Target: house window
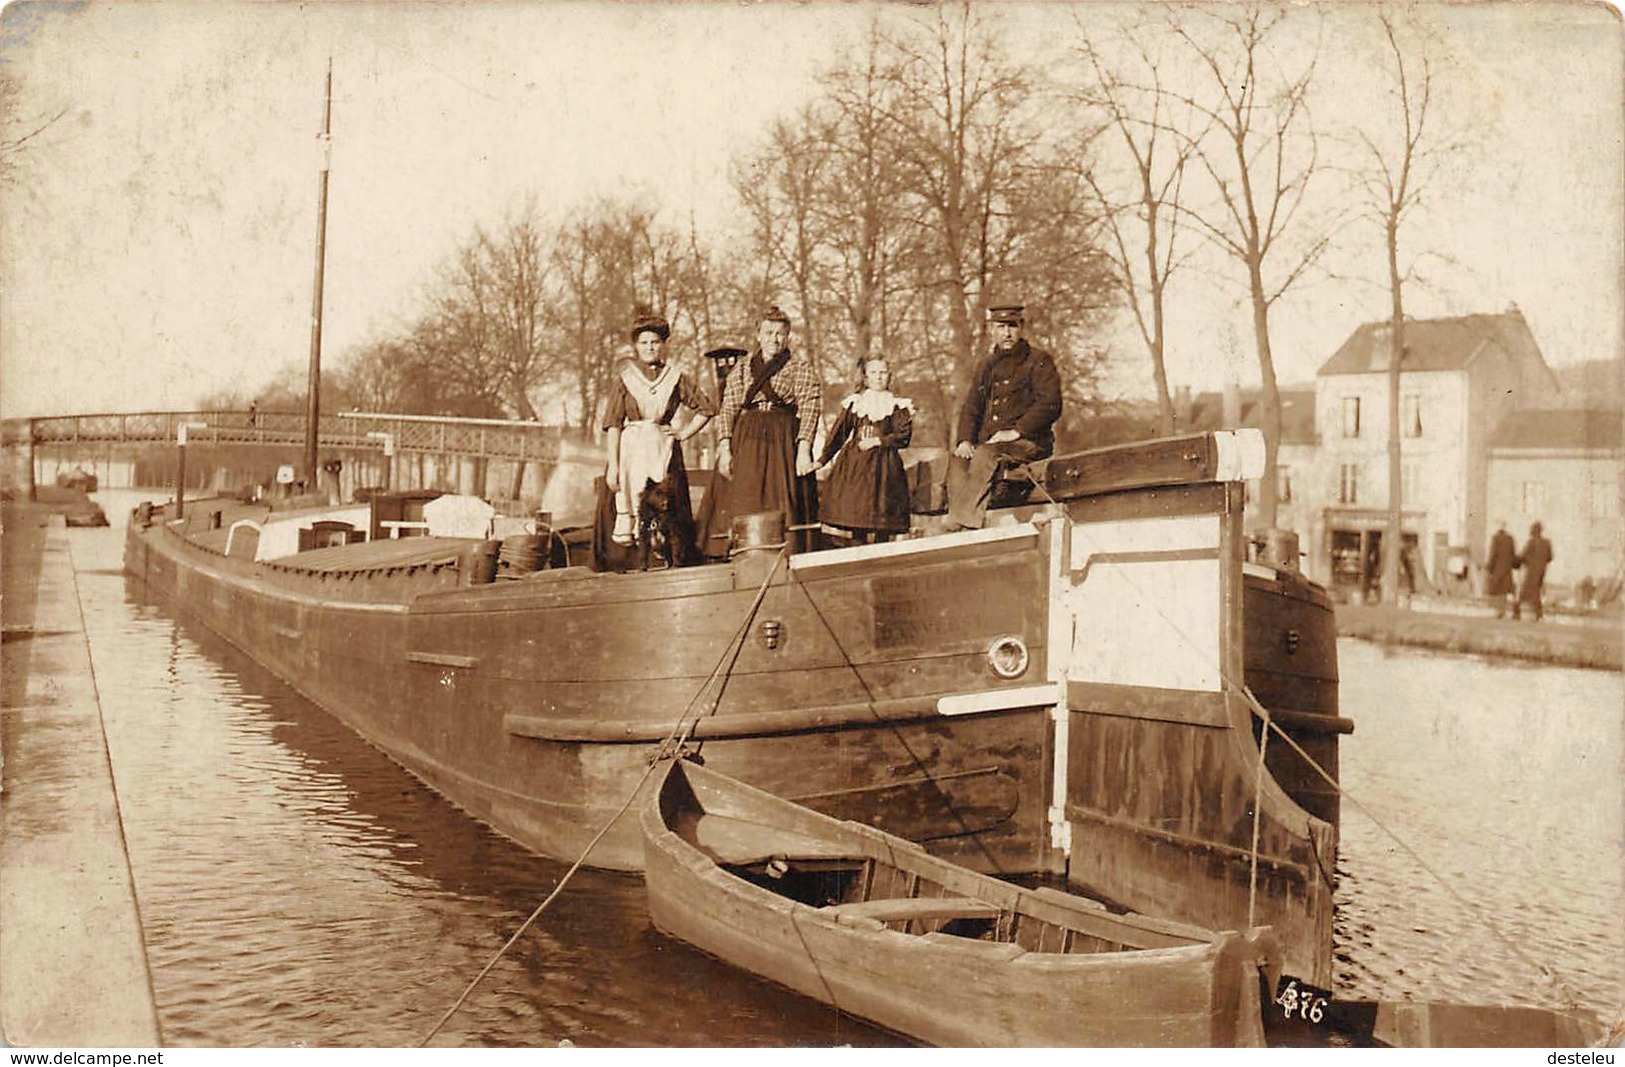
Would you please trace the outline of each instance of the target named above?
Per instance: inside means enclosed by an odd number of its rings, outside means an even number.
[[[1403,397],[1401,420],[1401,431],[1403,436],[1409,438],[1418,438],[1423,437],[1421,405],[1421,398],[1419,394],[1408,394]]]
[[[1422,464],[1415,462],[1404,462],[1401,468],[1401,486],[1402,500],[1406,502],[1418,500],[1423,492],[1423,469]]]
[[[1342,434],[1344,438],[1360,438],[1360,397],[1343,397],[1342,402]]]
[[[1524,515],[1537,516],[1544,508],[1544,500],[1543,483],[1538,481],[1526,481],[1521,483],[1521,510]]]
[[[1292,467],[1282,465],[1277,468],[1278,480],[1278,502],[1283,503],[1290,503],[1293,498]]]
[[[1359,464],[1341,464],[1339,470],[1338,502],[1342,504],[1358,504],[1358,484]]]
[[[1613,519],[1618,517],[1619,490],[1617,484],[1605,481],[1593,481],[1590,486],[1591,492],[1590,514],[1594,519]]]

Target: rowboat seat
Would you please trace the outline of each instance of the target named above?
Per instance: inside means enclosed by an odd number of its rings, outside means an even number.
[[[696,819],[685,828],[684,836],[721,865],[738,866],[749,865],[776,858],[791,859],[862,859],[851,847],[827,839],[801,834],[776,826],[715,814],[707,814]]]
[[[925,897],[921,898],[887,898],[833,905],[820,909],[822,913],[843,917],[866,918],[884,922],[936,919],[997,918],[1002,910],[996,905],[980,899],[967,897]]]

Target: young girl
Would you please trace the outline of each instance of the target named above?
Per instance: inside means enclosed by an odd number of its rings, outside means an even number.
[[[893,534],[908,531],[910,518],[910,491],[900,452],[911,441],[913,401],[895,396],[889,391],[890,373],[886,359],[876,356],[859,362],[864,388],[844,399],[820,460],[820,468],[835,463],[824,490],[820,519],[824,524],[848,530],[859,543],[888,541]]]

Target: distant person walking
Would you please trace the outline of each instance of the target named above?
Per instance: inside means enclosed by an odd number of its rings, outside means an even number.
[[[1542,590],[1546,570],[1553,558],[1552,544],[1542,534],[1542,523],[1536,522],[1531,525],[1529,539],[1522,551],[1519,561],[1523,569],[1522,583],[1518,600],[1514,605],[1513,619],[1521,618],[1521,605],[1529,605],[1532,609],[1535,621],[1543,619]]]
[[[1503,520],[1498,523],[1498,528],[1491,541],[1490,552],[1486,565],[1487,579],[1485,594],[1495,601],[1497,619],[1505,617],[1509,596],[1515,592],[1514,570],[1519,566],[1515,543]]]

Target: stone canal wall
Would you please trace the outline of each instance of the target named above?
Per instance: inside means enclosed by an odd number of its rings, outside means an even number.
[[[62,518],[39,506],[7,503],[4,514],[4,701],[0,708],[3,790],[0,794],[0,1032],[8,1045],[29,1047],[154,1047],[160,1040],[139,914],[102,722],[96,682],[80,610],[70,539]]]

